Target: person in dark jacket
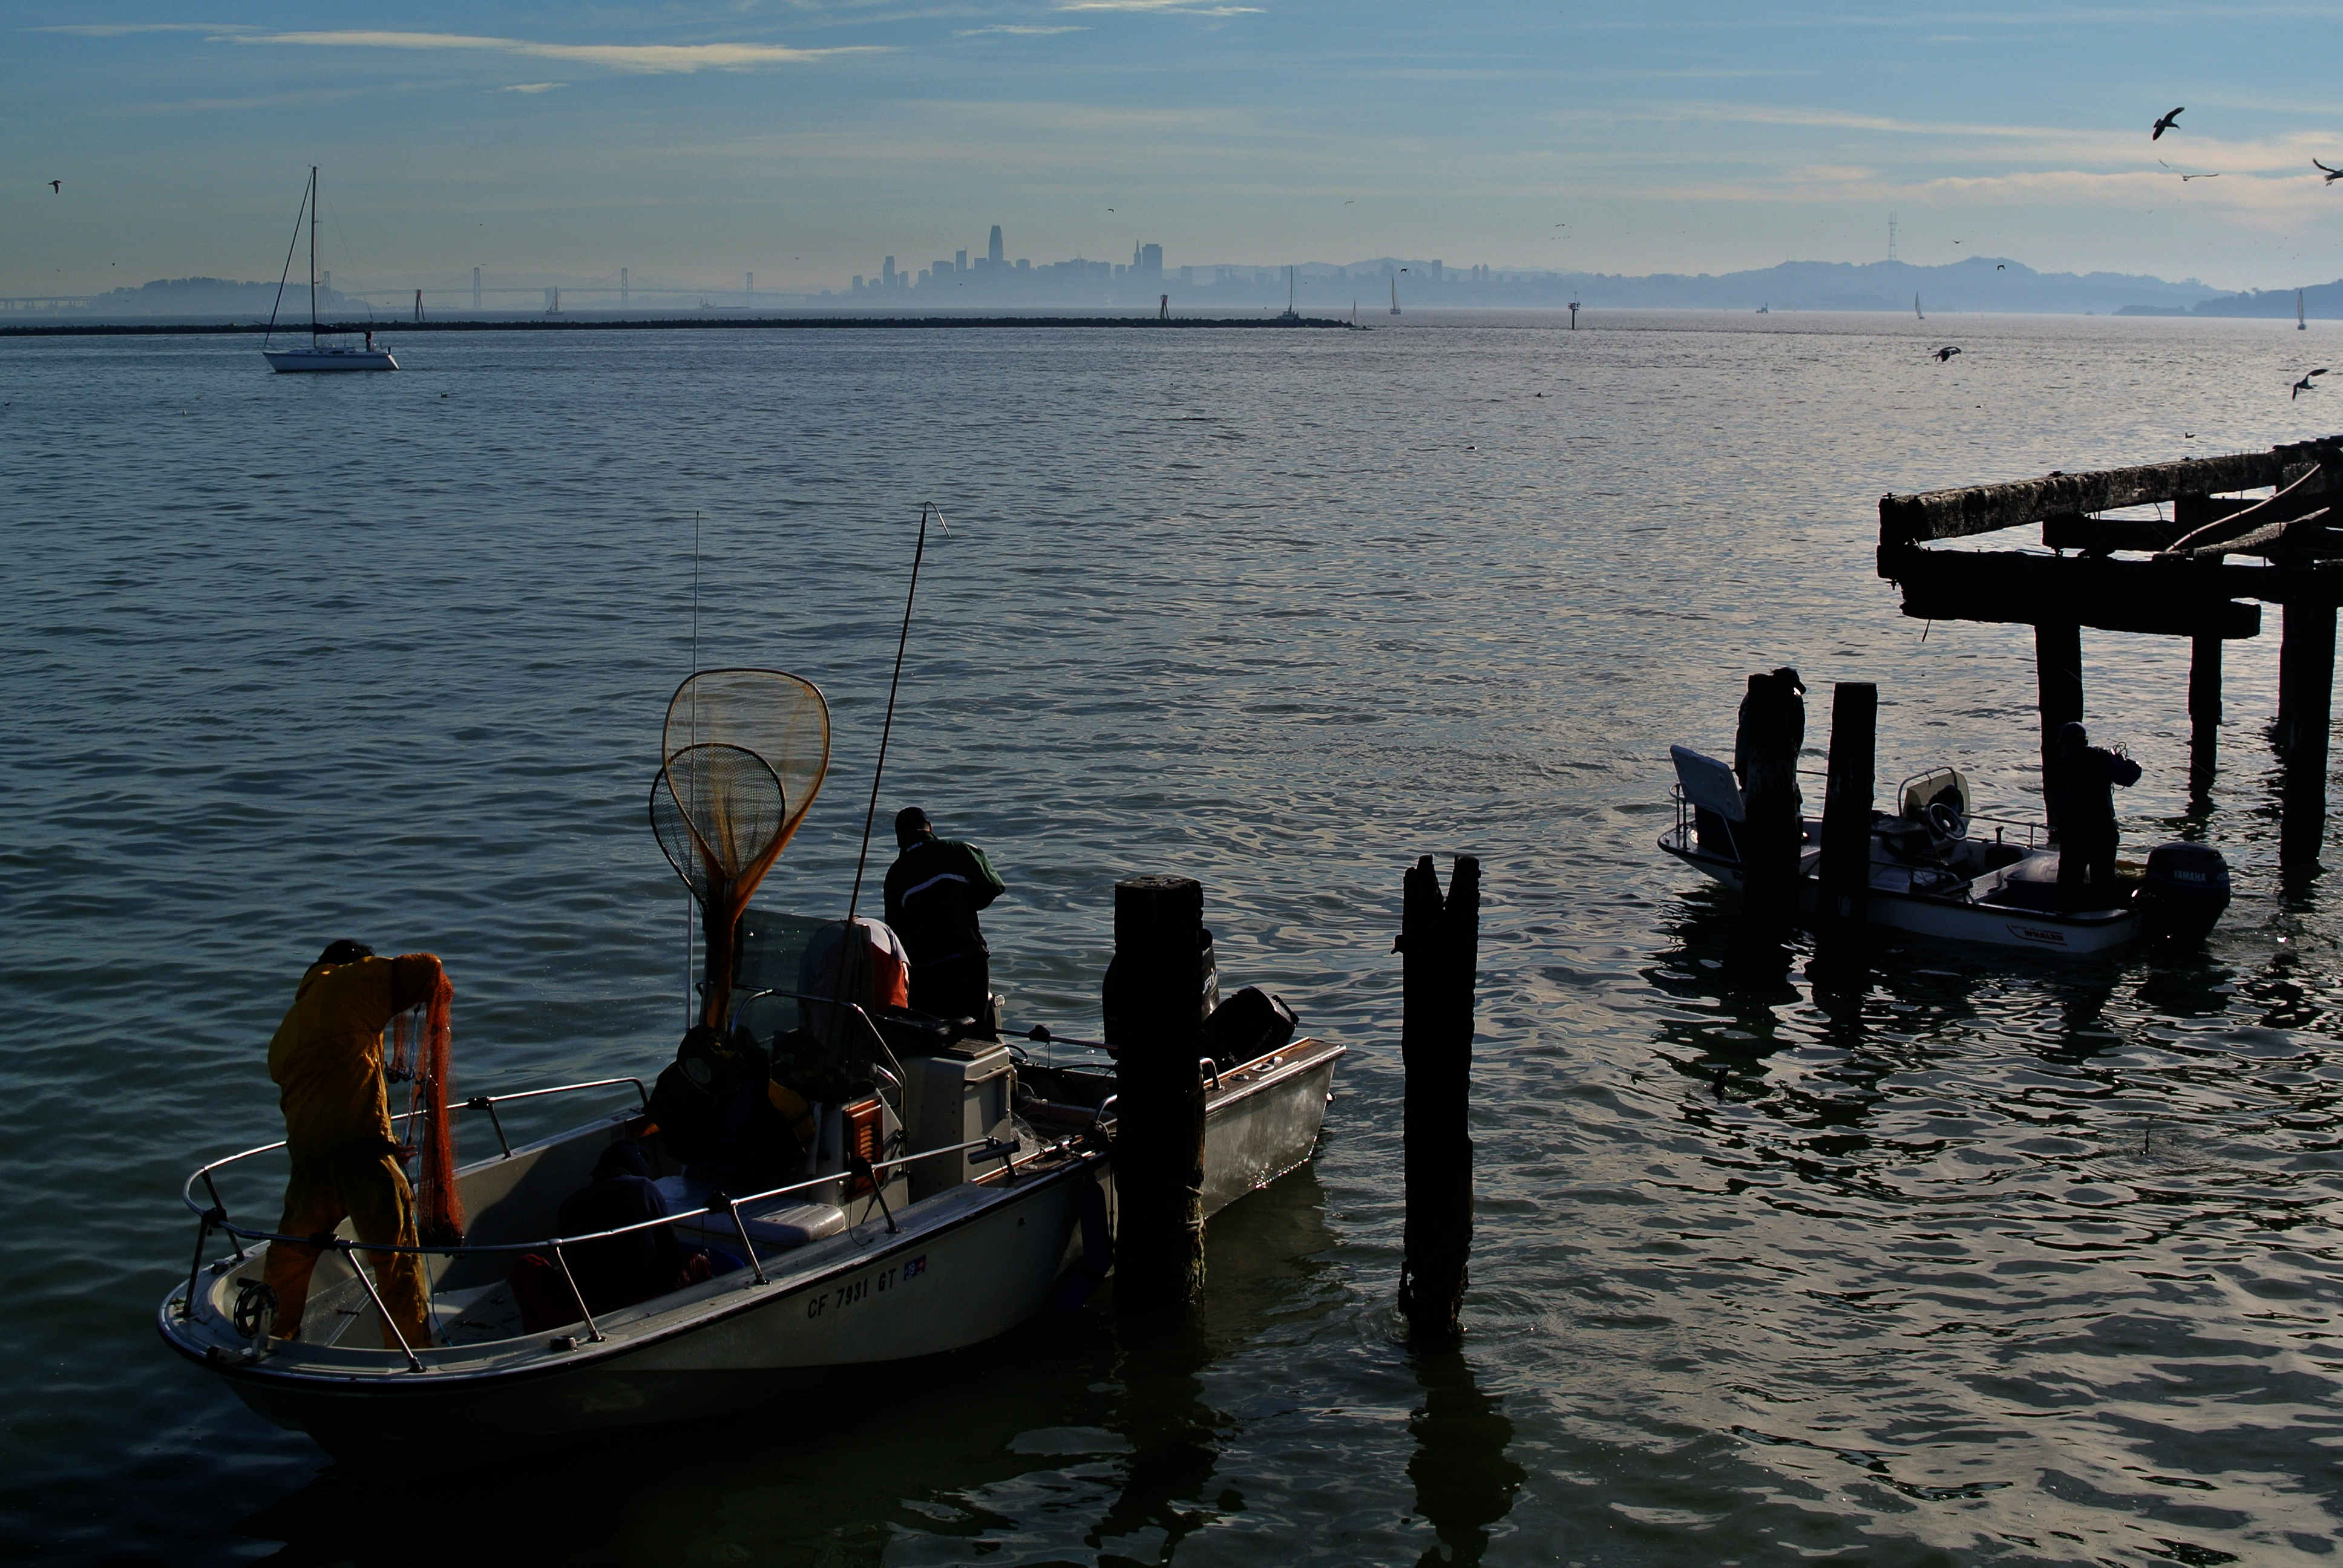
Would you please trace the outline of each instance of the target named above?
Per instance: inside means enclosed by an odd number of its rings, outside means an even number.
[[[2114,892],[2114,869],[2119,838],[2110,786],[2130,787],[2142,777],[2142,768],[2120,751],[2091,747],[2084,725],[2069,721],[2060,729],[2049,786],[2051,816],[2060,848],[2058,879],[2061,907],[2071,910],[2107,906]]]
[[[976,915],[1007,890],[982,851],[970,845],[940,839],[927,815],[920,808],[905,808],[894,820],[900,854],[885,876],[885,920],[901,939],[910,957],[909,1005],[914,1010],[944,1019],[985,1019],[990,1008],[989,952]]]
[[[684,1281],[688,1258],[670,1226],[661,1225],[568,1248],[570,1268],[589,1311],[598,1313],[643,1301],[679,1287]],[[650,1164],[639,1143],[623,1139],[606,1149],[593,1168],[588,1184],[560,1204],[556,1223],[563,1235],[590,1234],[666,1216],[670,1211],[650,1175]]]

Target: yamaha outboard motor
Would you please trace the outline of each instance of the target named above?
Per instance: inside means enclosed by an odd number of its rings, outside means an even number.
[[[2161,844],[2150,851],[2134,902],[2148,940],[2161,943],[2195,944],[2204,940],[2230,902],[2230,874],[2221,853],[2209,846],[2177,841]]]

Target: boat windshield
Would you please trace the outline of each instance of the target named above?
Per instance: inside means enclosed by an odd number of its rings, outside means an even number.
[[[1948,767],[1936,769],[1906,780],[1900,790],[1900,815],[1919,821],[1929,806],[1943,800],[1950,805],[1956,813],[1965,819],[1973,814],[1974,796],[1969,781],[1959,770]]]

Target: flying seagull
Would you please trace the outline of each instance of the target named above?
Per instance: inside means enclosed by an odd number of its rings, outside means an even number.
[[[1941,363],[1948,362],[1951,357],[1960,354],[1964,351],[1956,346],[1946,346],[1934,352],[1934,357]]]
[[[2316,390],[2312,383],[2314,377],[2328,373],[2326,367],[2308,372],[2300,380],[2293,384],[2289,400],[2294,400],[2301,392]]]
[[[2343,168],[2331,168],[2313,157],[2312,162],[2315,167],[2322,171],[2326,176],[2325,184],[2332,184],[2338,178],[2343,178]]]
[[[2151,141],[2157,139],[2167,130],[2175,127],[2177,117],[2184,112],[2185,106],[2174,108],[2155,122],[2152,129]]]
[[[61,180],[53,180],[47,182],[52,186],[53,194],[61,194]]]
[[[2006,270],[2006,264],[1996,264],[1996,270]]]

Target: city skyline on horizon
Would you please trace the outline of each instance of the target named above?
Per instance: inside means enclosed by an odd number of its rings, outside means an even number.
[[[1943,263],[1983,248],[2051,271],[2138,273],[2235,289],[2342,270],[2343,211],[2309,161],[2343,159],[2343,111],[2318,100],[2298,33],[2336,5],[2175,4],[2141,15],[2066,5],[2005,15],[1906,5],[1802,11],[1701,1],[1639,18],[1467,8],[1434,17],[1382,0],[1352,5],[1192,0],[957,0],[944,15],[815,1],[771,11],[752,0],[558,22],[498,0],[476,8],[407,0],[359,28],[282,2],[225,5],[221,21],[190,22],[153,0],[72,6],[16,6],[0,77],[20,112],[1,126],[0,295],[87,292],[162,276],[260,276],[277,270],[308,164],[325,167],[323,242],[350,277],[498,271],[579,274],[618,254],[644,273],[757,273],[777,291],[812,292],[898,258],[950,256],[1001,221],[1026,256],[1117,259],[1151,239],[1197,256],[1452,255],[1505,270],[1722,274],[1791,259],[1859,262],[1881,257],[1892,211],[1903,260]],[[2147,121],[2185,103],[2174,132],[2151,144]]]

